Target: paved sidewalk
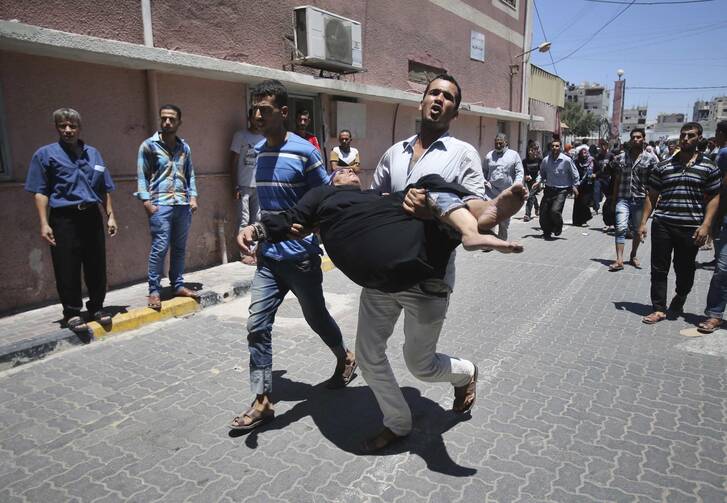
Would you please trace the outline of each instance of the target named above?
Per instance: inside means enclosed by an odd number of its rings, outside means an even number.
[[[236,262],[185,274],[186,286],[199,292],[201,297],[199,302],[186,298],[172,298],[170,288],[164,289],[162,310],[158,312],[146,307],[147,285],[145,281],[128,287],[107,292],[105,307],[113,316],[113,325],[105,329],[96,323],[89,323],[91,329],[87,337],[77,335],[62,326],[62,306],[58,304],[48,306],[0,318],[0,370],[12,367],[41,358],[52,352],[74,345],[86,343],[113,333],[135,329],[144,325],[172,317],[184,316],[201,309],[244,294],[248,291],[256,268]]]

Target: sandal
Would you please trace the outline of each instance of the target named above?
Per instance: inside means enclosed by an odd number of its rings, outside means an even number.
[[[333,375],[326,383],[326,389],[339,389],[348,385],[356,376],[355,372],[357,365],[354,354],[348,351],[346,358],[343,362],[343,365],[337,365]]]
[[[108,313],[103,310],[98,310],[93,316],[95,321],[101,325],[104,326],[110,325],[112,322],[112,316]]]
[[[642,318],[642,322],[645,324],[652,325],[657,323],[666,319],[667,317],[666,313],[659,311],[655,311]]]
[[[79,316],[73,316],[66,321],[66,324],[69,329],[75,333],[88,333],[88,326],[84,320]]]
[[[152,309],[157,310],[161,310],[162,306],[161,301],[159,294],[150,294],[148,297],[148,302],[147,306]]]
[[[637,257],[633,256],[631,258],[630,256],[629,264],[638,269],[641,269],[641,265],[640,261]]]
[[[698,324],[697,330],[701,333],[710,334],[717,330],[722,324],[722,320],[718,318],[708,318],[708,319]]]
[[[374,436],[363,441],[361,445],[361,451],[364,453],[373,453],[379,451],[406,437],[393,433],[389,428],[385,427],[378,433]]]
[[[258,427],[274,418],[275,412],[273,409],[267,409],[263,411],[259,411],[252,406],[250,408],[240,415],[236,416],[232,421],[229,426],[230,429],[240,431],[248,431]],[[246,425],[245,418],[249,418],[249,421]]]
[[[455,394],[455,399],[453,403],[452,409],[454,412],[463,413],[469,412],[472,408],[476,399],[476,387],[478,376],[478,368],[475,364],[474,369],[474,373],[470,381],[467,385],[456,387],[454,388]]]
[[[613,262],[609,267],[609,271],[612,272],[620,271],[624,269],[624,265],[616,262]]]

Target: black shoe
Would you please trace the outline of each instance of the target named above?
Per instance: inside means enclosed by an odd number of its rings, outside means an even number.
[[[551,241],[555,239],[550,235],[552,234],[543,234],[543,239],[546,241]]]
[[[562,232],[562,228],[561,230],[555,231],[552,233],[556,236],[560,236]]]

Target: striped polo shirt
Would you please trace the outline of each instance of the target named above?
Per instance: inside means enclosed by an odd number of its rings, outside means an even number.
[[[706,156],[699,154],[692,165],[685,165],[680,162],[678,154],[660,163],[653,168],[649,177],[649,189],[659,193],[661,197],[654,212],[654,218],[668,224],[684,227],[697,227],[703,223],[706,198],[717,195],[720,189],[721,180],[719,171],[715,164]]]
[[[309,190],[320,185],[328,183],[328,177],[319,151],[309,142],[289,131],[283,144],[277,147],[268,147],[266,139],[254,146],[257,152],[256,167],[256,184],[260,208],[264,212],[280,212],[295,206],[302,196]],[[262,242],[262,252],[265,257],[275,260],[300,260],[310,255],[321,254],[317,238],[312,234],[301,240],[290,240],[277,243]]]

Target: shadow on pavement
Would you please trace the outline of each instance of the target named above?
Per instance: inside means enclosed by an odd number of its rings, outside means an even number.
[[[645,316],[651,313],[654,310],[650,304],[646,304],[631,302],[620,302],[614,302],[614,307],[618,310],[626,310],[632,313],[636,314],[640,316]]]
[[[590,260],[604,265],[605,266],[610,266],[613,262],[614,264],[615,259],[607,259],[595,258],[591,258]]]
[[[291,409],[265,424],[249,432],[231,431],[229,436],[236,437],[247,434],[245,444],[252,449],[258,448],[259,433],[281,429],[307,416],[311,417],[323,436],[344,451],[359,455],[361,442],[366,438],[375,434],[382,428],[382,416],[372,393],[368,387],[349,387],[338,390],[327,390],[323,382],[314,386],[289,380],[282,375],[287,371],[273,371],[275,402],[299,401]],[[382,456],[410,452],[419,456],[425,461],[430,470],[448,475],[462,477],[474,475],[478,470],[458,465],[447,452],[442,435],[457,424],[470,419],[470,414],[456,414],[443,408],[433,401],[421,396],[419,390],[405,386],[402,391],[412,410],[415,427],[409,436],[376,454]]]

